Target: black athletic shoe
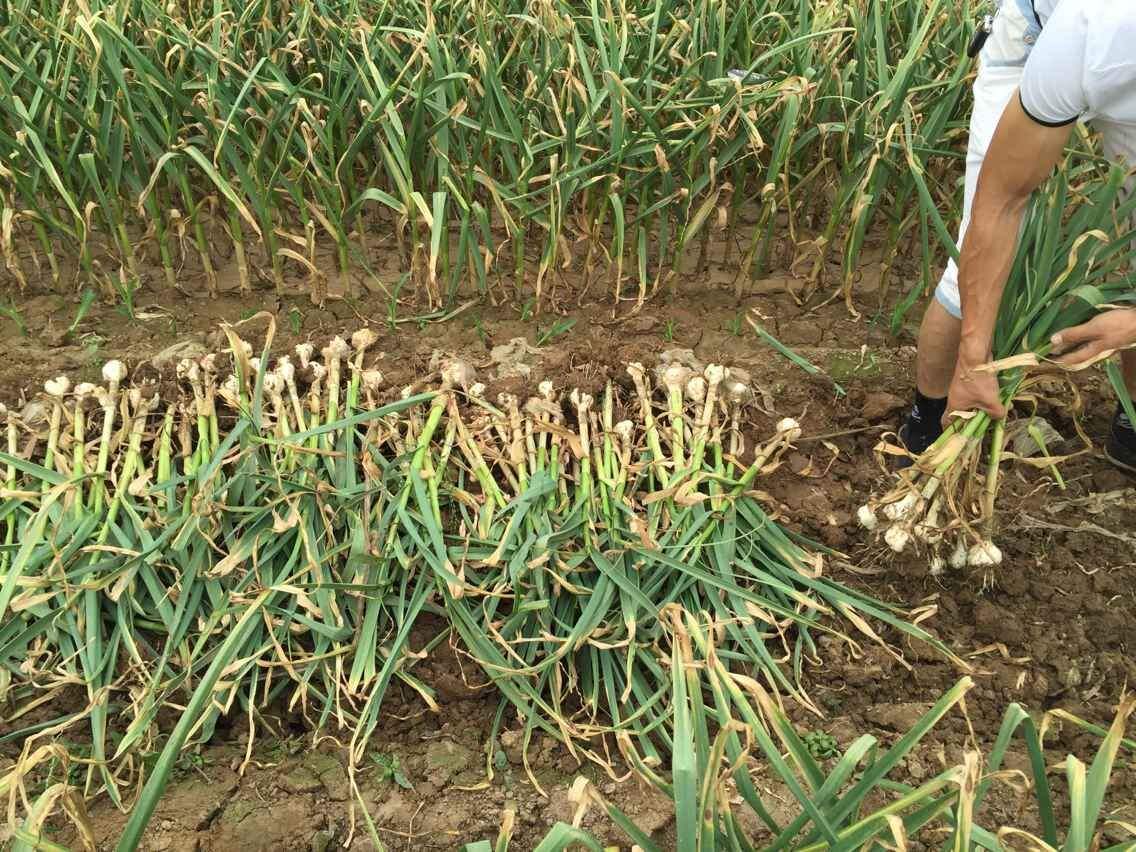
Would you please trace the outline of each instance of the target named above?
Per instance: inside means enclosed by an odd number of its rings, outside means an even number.
[[[914,459],[927,450],[942,434],[941,423],[937,420],[932,423],[928,423],[920,417],[918,409],[912,409],[908,414],[898,430],[897,435],[901,444],[911,456],[895,456],[892,460],[892,466],[898,470],[906,469],[914,463]]]
[[[1104,449],[1104,455],[1114,466],[1128,474],[1136,476],[1136,430],[1121,406],[1119,407],[1113,420],[1109,436]]]

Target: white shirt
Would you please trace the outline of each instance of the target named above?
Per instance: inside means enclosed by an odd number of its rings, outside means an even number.
[[[1115,123],[1136,125],[1136,0],[1034,0],[1034,10],[1044,27],[1025,64],[1020,85],[1021,103],[1027,114],[1042,125],[1059,126],[1078,120],[1096,118]]]

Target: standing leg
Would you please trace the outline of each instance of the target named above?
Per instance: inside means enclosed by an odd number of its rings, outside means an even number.
[[[958,286],[958,268],[953,258],[948,263],[923,318],[918,340],[915,401],[899,430],[899,439],[911,453],[917,455],[926,450],[942,433],[941,419],[945,411],[947,394],[956,363],[961,327],[961,301]],[[958,237],[961,246],[969,222],[971,205],[984,157],[1002,114],[1017,88],[1032,39],[1031,23],[1025,19],[1018,4],[1011,1],[1000,5],[991,36],[983,50],[980,69],[973,88],[974,104],[970,122],[965,176],[963,214]]]
[[[933,299],[925,311],[919,333],[916,366],[916,387],[918,392],[929,398],[946,398],[957,358],[961,327],[961,320],[951,313],[938,299]]]

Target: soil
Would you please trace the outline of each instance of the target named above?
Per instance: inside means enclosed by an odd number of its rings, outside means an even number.
[[[310,735],[268,737],[255,746],[243,776],[239,771],[246,758],[247,731],[236,731],[183,760],[155,815],[142,848],[150,850],[313,850],[374,848],[360,814],[365,806],[382,843],[390,850],[449,849],[480,839],[495,840],[505,810],[515,812],[514,849],[533,849],[552,823],[571,822],[576,806],[568,797],[573,780],[581,774],[591,777],[601,791],[642,826],[665,838],[672,814],[668,799],[652,788],[630,781],[619,784],[576,760],[554,740],[538,740],[531,746],[530,763],[539,791],[522,765],[518,740],[507,730],[501,738],[501,755],[486,755],[486,745],[498,704],[485,690],[464,685],[456,656],[443,644],[428,664],[415,670],[427,683],[441,691],[442,713],[429,713],[411,696],[392,695],[382,727],[376,732],[360,782],[361,797],[352,797],[344,756],[344,745],[327,737],[313,748]],[[94,810],[100,848],[112,847],[127,817],[105,805]],[[617,835],[597,812],[583,824],[615,839]],[[381,768],[394,763],[398,769],[397,781]],[[351,810],[358,820],[352,838]]]
[[[302,297],[225,295],[212,301],[174,291],[150,290],[131,318],[115,307],[98,304],[70,334],[76,304],[67,296],[26,294],[17,301],[29,334],[22,338],[12,320],[0,320],[0,399],[11,402],[57,372],[92,381],[108,356],[167,369],[183,354],[224,348],[217,326],[266,309],[276,317],[276,351],[305,338],[318,343],[369,322],[379,333],[380,368],[395,387],[427,376],[435,351],[461,352],[491,380],[491,390],[529,388],[549,376],[560,386],[594,386],[621,377],[628,360],[650,361],[666,348],[692,348],[701,359],[750,369],[768,413],[755,413],[751,429],[763,435],[779,417],[796,416],[806,430],[793,456],[761,485],[783,509],[782,523],[847,554],[849,568],[830,560],[832,576],[884,600],[934,614],[924,623],[971,663],[974,683],[963,714],[955,711],[940,723],[902,768],[906,780],[927,779],[975,746],[989,752],[1007,707],[1017,701],[1034,712],[1060,708],[1107,727],[1123,690],[1136,678],[1136,534],[1130,532],[1136,489],[1092,451],[1063,464],[1064,491],[1046,471],[1011,464],[999,501],[1004,562],[992,579],[966,571],[930,577],[924,557],[895,557],[855,525],[855,510],[886,478],[872,451],[884,428],[893,428],[909,395],[914,348],[910,326],[891,336],[879,305],[897,298],[880,292],[878,270],[866,269],[855,289],[858,318],[838,299],[824,306],[797,304],[800,283],[787,274],[750,284],[739,300],[721,269],[682,281],[674,297],[658,296],[634,314],[601,302],[525,318],[514,306],[473,302],[447,321],[388,322],[390,304],[380,295],[313,306]],[[372,757],[397,758],[409,788],[382,777],[377,761],[362,782],[364,804],[388,849],[453,849],[470,840],[495,838],[506,807],[517,813],[513,849],[531,850],[553,822],[573,819],[569,790],[578,774],[590,775],[604,795],[673,849],[670,803],[646,785],[602,777],[552,742],[537,745],[533,765],[540,792],[510,752],[488,781],[486,745],[498,703],[491,692],[466,683],[457,658],[443,646],[417,673],[440,693],[440,713],[428,712],[410,696],[392,697]],[[343,767],[343,743],[282,731],[258,736],[243,774],[248,734],[237,724],[199,753],[188,756],[158,809],[143,848],[151,850],[322,850],[371,848],[358,802],[351,802]],[[964,673],[926,647],[905,646],[903,661],[868,643],[854,657],[843,644],[830,643],[807,675],[811,696],[829,714],[823,720],[790,706],[801,729],[827,731],[844,747],[866,732],[890,744]],[[1040,401],[1038,411],[1067,439],[1075,438],[1074,417],[1091,437],[1104,434],[1114,407],[1102,375],[1078,376],[1083,413],[1068,405],[1068,392],[1053,388],[1054,402]],[[1115,772],[1108,805],[1116,817],[1136,823],[1136,769],[1128,752]],[[985,824],[1034,827],[1012,787],[1002,784],[980,817]],[[752,308],[766,317],[768,331],[827,374],[811,376],[756,339],[743,320]],[[1069,752],[1090,760],[1100,741],[1065,724],[1050,739],[1052,763]],[[125,818],[104,801],[92,807],[100,847],[111,847]],[[619,831],[594,810],[583,822],[612,844],[627,846]],[[501,364],[493,349],[518,337],[536,348]],[[1008,768],[1025,767],[1024,751],[1010,750]],[[553,336],[556,320],[576,320],[571,329]]]

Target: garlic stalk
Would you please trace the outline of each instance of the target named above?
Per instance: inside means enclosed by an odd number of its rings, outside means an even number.
[[[72,475],[74,479],[74,507],[77,512],[82,512],[84,505],[84,487],[83,478],[86,472],[86,419],[85,408],[89,400],[94,397],[98,389],[91,383],[84,382],[76,385],[74,390],[75,404],[75,409],[73,421],[73,438]]]
[[[667,397],[671,426],[671,440],[673,475],[678,477],[686,467],[685,458],[685,426],[683,414],[683,391],[691,374],[689,368],[676,363],[668,366],[663,371],[662,379]]]
[[[43,466],[49,470],[56,469],[56,452],[58,445],[63,409],[63,399],[70,389],[71,383],[67,377],[61,375],[44,383],[44,390],[52,402],[47,446],[45,452]],[[45,480],[42,487],[45,492],[48,486]]]

